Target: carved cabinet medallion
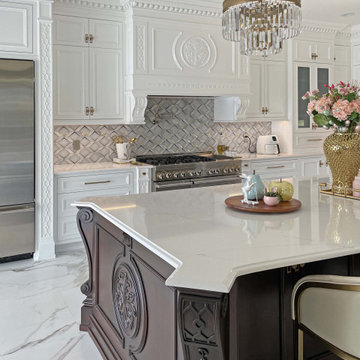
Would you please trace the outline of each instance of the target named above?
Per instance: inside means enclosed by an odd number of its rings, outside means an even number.
[[[142,281],[140,274],[136,265],[131,258],[120,258],[115,264],[113,272],[112,285],[113,304],[116,318],[121,334],[125,339],[126,346],[131,354],[138,353],[142,351],[146,341],[148,321],[147,316],[147,309],[146,298]]]
[[[192,37],[184,42],[182,46],[182,57],[186,65],[190,67],[196,68],[200,68],[204,66],[209,62],[211,53],[209,45],[206,40],[200,37]]]

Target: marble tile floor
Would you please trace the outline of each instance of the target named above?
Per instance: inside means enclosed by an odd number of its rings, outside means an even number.
[[[102,358],[88,334],[79,331],[80,317],[80,309],[84,296],[80,291],[81,284],[87,279],[88,271],[86,256],[84,252],[79,251],[69,254],[63,254],[53,261],[35,263],[31,260],[22,261],[0,265],[0,360],[101,360]]]

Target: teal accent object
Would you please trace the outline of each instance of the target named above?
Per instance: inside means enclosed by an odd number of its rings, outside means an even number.
[[[255,182],[256,185],[249,191],[248,195],[248,199],[252,201],[256,201],[261,200],[264,198],[265,190],[265,186],[261,179],[262,178],[258,175],[253,175],[247,179],[249,179],[250,180],[246,180],[245,185],[246,186],[251,184]]]

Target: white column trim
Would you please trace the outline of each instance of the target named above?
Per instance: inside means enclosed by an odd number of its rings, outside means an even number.
[[[51,11],[52,1],[48,0],[41,0],[38,4],[38,47],[39,51],[37,95],[37,115],[36,148],[36,205],[37,210],[36,223],[37,227],[36,236],[36,247],[34,257],[35,261],[42,260],[55,259],[54,223],[54,213],[53,208],[54,200],[53,149],[53,124],[52,83],[52,13]]]

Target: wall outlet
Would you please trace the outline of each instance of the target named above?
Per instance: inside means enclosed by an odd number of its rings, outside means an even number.
[[[80,150],[80,140],[73,140],[73,150],[76,151]]]

